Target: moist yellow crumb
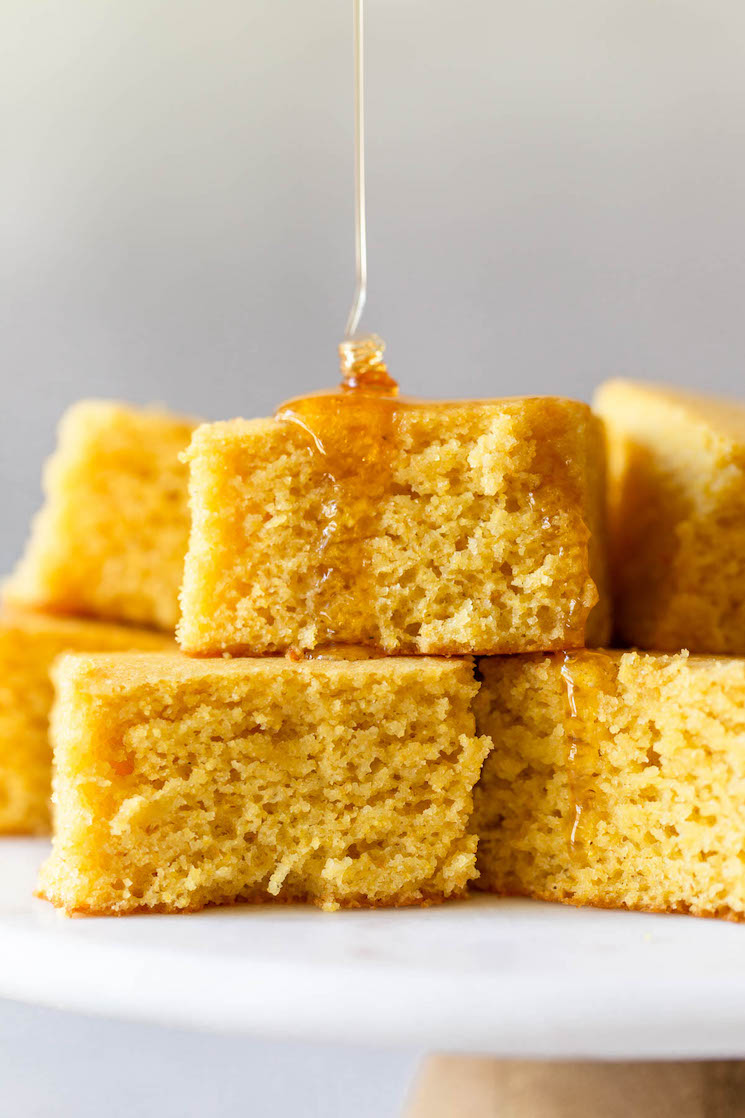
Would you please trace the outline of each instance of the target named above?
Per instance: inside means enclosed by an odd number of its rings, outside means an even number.
[[[0,834],[44,833],[49,831],[52,754],[48,733],[48,721],[53,699],[53,688],[49,672],[57,655],[70,650],[161,649],[172,647],[173,641],[163,635],[130,627],[61,618],[6,608],[0,615]]]
[[[189,450],[192,528],[182,593],[181,647],[190,654],[211,655],[311,649],[329,642],[370,645],[390,654],[460,654],[577,647],[607,640],[609,617],[605,585],[604,522],[604,448],[599,424],[585,404],[562,399],[532,398],[453,404],[392,405],[370,420],[360,405],[344,397],[313,425],[279,418],[209,424],[198,428]]]
[[[483,683],[475,704],[478,731],[491,735],[495,744],[475,793],[474,827],[479,835],[478,887],[502,894],[519,894],[577,904],[718,916],[741,920],[745,913],[745,659],[632,652],[585,651],[571,653],[481,660]]]
[[[618,380],[603,385],[596,396],[596,408],[605,420],[609,443],[610,518],[611,553],[617,630],[621,643],[649,649],[745,654],[745,402],[723,400],[662,386]]]
[[[55,748],[55,832],[52,856],[41,873],[41,893],[68,912],[125,913],[139,910],[178,911],[237,901],[309,900],[325,908],[425,904],[462,895],[474,872],[476,839],[469,829],[473,789],[490,742],[474,735],[473,697],[477,689],[471,660],[394,659],[290,661],[284,658],[191,660],[179,654],[69,655],[57,662],[53,732]]]
[[[101,400],[84,400],[71,407],[61,420],[57,449],[46,465],[44,479],[45,503],[35,519],[25,554],[4,589],[6,601],[62,614],[79,615],[174,630],[179,616],[178,597],[189,530],[187,470],[178,458],[190,440],[195,422],[162,411]]]

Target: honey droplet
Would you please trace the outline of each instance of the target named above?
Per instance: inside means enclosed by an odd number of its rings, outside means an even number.
[[[342,378],[341,390],[347,392],[360,390],[384,393],[393,396],[398,394],[398,383],[390,376],[383,358],[385,343],[376,335],[365,335],[360,337],[348,339],[340,344],[339,350]]]

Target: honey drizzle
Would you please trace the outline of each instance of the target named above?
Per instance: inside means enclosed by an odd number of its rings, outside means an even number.
[[[377,335],[356,335],[367,295],[367,251],[365,186],[364,33],[364,0],[354,0],[355,291],[339,353],[343,380],[337,392],[325,392],[292,400],[281,406],[274,415],[280,421],[295,424],[308,438],[310,452],[322,460],[322,490],[315,561],[308,598],[312,629],[308,636],[311,647],[339,644],[336,617],[359,615],[359,603],[364,603],[356,643],[375,644],[377,635],[375,586],[368,540],[378,535],[382,500],[389,487],[400,409],[406,406],[397,400],[398,386],[383,361],[384,343]],[[290,649],[290,656],[302,654],[302,650]]]
[[[367,541],[379,535],[381,503],[390,490],[393,457],[398,443],[400,416],[404,410],[433,404],[398,397],[398,384],[389,374],[383,359],[384,343],[376,335],[356,336],[367,295],[367,250],[365,192],[364,35],[364,0],[354,0],[355,214],[355,246],[356,276],[355,291],[346,326],[345,339],[339,347],[343,381],[337,392],[325,392],[288,401],[275,412],[277,421],[295,424],[308,439],[310,452],[323,460],[322,478],[327,494],[321,503],[315,570],[312,574],[308,604],[315,631],[309,634],[310,645],[333,644],[338,633],[333,611],[343,618],[351,583],[355,585],[348,615],[361,599],[367,604],[355,642],[376,643],[377,629],[375,581]],[[479,401],[441,401],[436,407],[471,406]],[[292,648],[289,655],[301,656],[303,649]],[[570,615],[576,612],[577,602],[572,600]]]
[[[379,639],[376,606],[377,589],[371,566],[369,541],[380,535],[380,514],[384,499],[391,492],[393,463],[399,443],[401,415],[414,409],[480,407],[484,401],[474,400],[431,401],[399,396],[398,383],[391,377],[383,358],[385,343],[374,334],[342,341],[339,350],[342,379],[338,388],[295,398],[281,405],[274,414],[277,421],[294,424],[306,436],[309,451],[322,464],[321,479],[323,490],[307,600],[308,612],[314,623],[313,646],[338,643],[342,620],[360,612],[360,602],[364,603],[360,626],[351,641],[375,646]],[[297,647],[292,654],[303,655],[306,649]]]
[[[381,535],[381,509],[392,490],[392,468],[400,442],[401,418],[407,412],[419,408],[445,410],[483,407],[484,400],[473,399],[436,401],[399,396],[397,383],[391,376],[383,359],[384,343],[375,334],[347,340],[339,346],[342,380],[337,390],[326,390],[289,400],[276,410],[275,420],[292,424],[303,432],[310,452],[321,465],[321,498],[315,542],[310,545],[314,560],[308,573],[307,612],[315,629],[292,650],[302,655],[306,648],[338,642],[344,630],[348,641],[375,646],[380,641],[376,602],[378,591],[371,565],[372,540]],[[577,599],[571,599],[565,623],[579,642],[583,639],[586,610]],[[570,507],[579,501],[568,482],[564,502],[542,509],[542,525],[549,532],[554,509]],[[350,634],[348,620],[355,614],[360,620],[356,630]],[[538,513],[535,493],[528,498]]]
[[[570,813],[568,845],[572,854],[576,851],[577,834],[584,807],[577,794],[577,785],[575,769],[580,746],[579,740],[571,728],[578,720],[578,714],[576,690],[576,683],[571,673],[569,654],[563,653],[560,672],[565,688],[565,697],[568,713],[566,725],[567,731],[566,772],[570,803]]]
[[[361,337],[348,339],[340,344],[339,351],[342,379],[340,390],[345,392],[358,391],[368,391],[384,393],[394,397],[398,396],[398,384],[390,375],[383,358],[385,344],[381,338],[376,335],[366,335]]]
[[[367,542],[378,534],[379,510],[384,496],[389,492],[392,462],[396,444],[399,412],[408,405],[397,398],[398,386],[383,362],[384,343],[374,335],[345,341],[339,347],[343,380],[338,389],[294,399],[278,408],[276,419],[296,425],[307,436],[309,451],[323,462],[322,492],[313,570],[309,572],[308,609],[315,623],[314,645],[335,643],[339,632],[336,617],[352,616],[362,602],[365,606],[356,643],[376,642],[375,589]]]
[[[584,728],[597,722],[597,709],[593,699],[600,693],[602,681],[608,670],[607,658],[601,653],[586,649],[582,651],[562,653],[560,674],[564,685],[567,745],[565,762],[569,801],[569,813],[567,837],[570,854],[573,860],[586,864],[588,860],[588,848],[592,843],[593,829],[603,814],[598,800],[597,775],[600,756],[599,748],[590,741]]]

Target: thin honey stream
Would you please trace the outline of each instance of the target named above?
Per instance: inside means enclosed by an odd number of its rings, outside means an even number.
[[[396,540],[386,536],[386,499],[395,492],[394,467],[401,443],[402,417],[413,408],[465,408],[476,401],[427,402],[401,398],[383,359],[384,344],[376,335],[357,335],[367,296],[367,247],[365,190],[365,163],[364,0],[354,0],[355,290],[340,351],[342,382],[339,388],[294,399],[280,406],[275,415],[278,422],[293,425],[303,433],[318,479],[316,512],[306,527],[306,549],[309,556],[303,613],[312,623],[303,627],[303,645],[311,647],[343,643],[376,646],[381,642],[381,618],[385,618],[388,633],[396,630],[395,605],[387,595]],[[420,623],[416,616],[401,626],[414,647]],[[553,508],[539,510],[545,530],[551,532]],[[577,638],[582,638],[583,618],[569,618],[576,623]],[[572,493],[564,504],[569,509],[578,503]],[[292,654],[302,655],[307,647],[292,648]],[[559,475],[566,463],[557,463]]]

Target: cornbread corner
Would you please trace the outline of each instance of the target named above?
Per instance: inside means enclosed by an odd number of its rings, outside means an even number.
[[[179,616],[178,597],[189,530],[187,470],[178,457],[188,443],[196,423],[166,412],[101,400],[84,400],[71,407],[61,420],[57,449],[46,465],[44,477],[45,503],[35,519],[26,552],[4,588],[5,599],[12,604],[65,614],[86,616],[174,630]]]
[[[0,802],[0,834],[23,834],[44,833],[49,831],[52,757],[48,734],[48,723],[53,697],[50,669],[57,655],[70,650],[166,649],[174,647],[173,641],[164,635],[122,626],[52,617],[30,612],[4,610],[0,615]]]
[[[293,662],[285,658],[191,660],[179,654],[73,655],[62,658],[56,668],[57,699],[52,720],[55,749],[55,832],[52,856],[41,872],[40,893],[69,912],[120,914],[140,910],[175,912],[235,901],[309,900],[325,908],[426,904],[461,895],[474,872],[476,839],[469,831],[473,787],[491,742],[474,736],[473,697],[477,689],[471,660],[420,659]]]
[[[685,647],[694,652],[745,654],[745,403],[723,400],[656,385],[617,380],[604,384],[596,395],[596,408],[605,420],[609,443],[610,522],[610,548],[615,594],[617,632],[622,642],[643,648],[675,651]]]
[[[393,403],[388,414],[373,424],[353,401],[341,401],[326,425],[322,418],[314,429],[282,418],[209,424],[197,428],[189,450],[192,529],[185,568],[179,641],[185,652],[196,655],[239,654],[314,648],[330,641],[367,644],[393,654],[466,654],[578,647],[608,639],[609,614],[605,582],[605,495],[604,442],[599,422],[583,403],[553,398],[517,398],[446,405]]]
[[[631,652],[584,652],[481,660],[483,683],[475,704],[478,731],[492,736],[495,743],[475,792],[474,826],[479,836],[478,888],[506,895],[522,895],[574,904],[696,914],[741,920],[745,918],[745,814],[742,807],[745,784],[745,659]]]

